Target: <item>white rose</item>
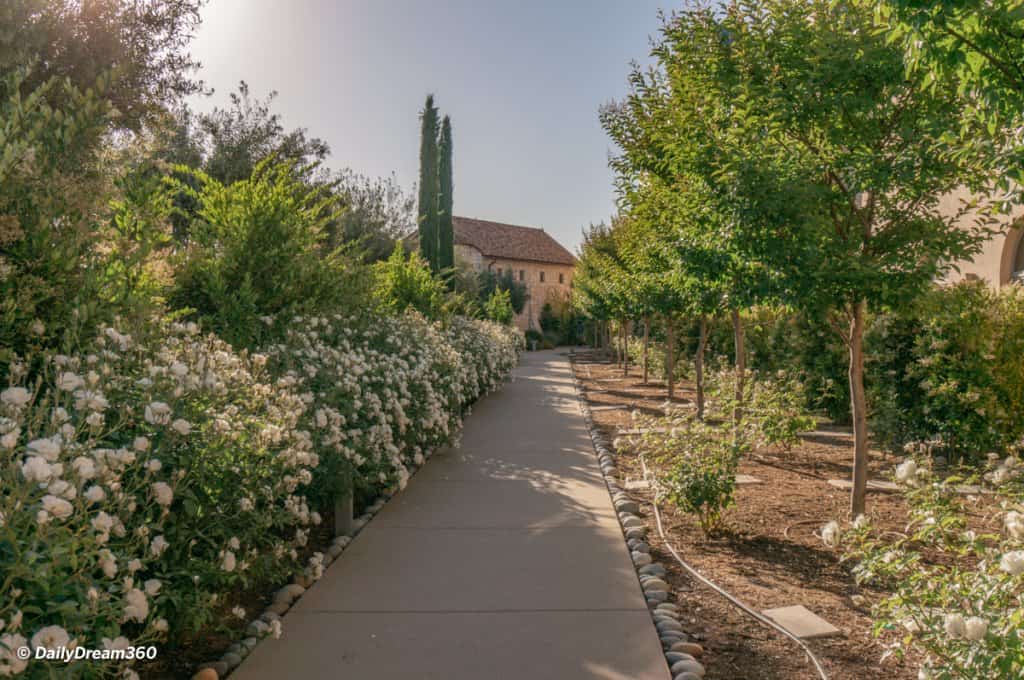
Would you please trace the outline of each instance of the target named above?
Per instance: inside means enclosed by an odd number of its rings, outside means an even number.
[[[31,398],[31,394],[28,390],[22,387],[11,387],[0,391],[0,402],[18,408],[25,406]]]
[[[57,378],[57,387],[59,390],[71,392],[82,387],[84,384],[83,378],[72,372],[61,372]]]
[[[154,556],[159,556],[166,550],[169,545],[163,535],[158,535],[150,542],[150,550]]]
[[[139,436],[134,439],[133,443],[133,447],[136,451],[141,452],[147,451],[150,447],[150,441],[147,437]]]
[[[73,511],[73,506],[66,500],[57,496],[48,494],[43,497],[41,502],[44,510],[52,516],[58,519],[64,519],[71,515]]]
[[[93,503],[98,503],[103,501],[106,495],[101,486],[93,485],[86,490],[83,495],[87,500]]]
[[[1024,573],[1024,550],[1018,550],[1009,552],[1003,555],[1000,561],[1000,568],[1004,571],[1014,576],[1018,576]]]
[[[62,627],[55,625],[42,628],[33,635],[31,639],[31,648],[36,649],[42,648],[51,650],[68,647],[70,643],[70,638],[67,632]]]
[[[124,611],[124,616],[125,620],[133,620],[139,622],[144,622],[149,613],[149,604],[146,596],[144,592],[136,588],[132,588],[125,596],[126,604]]]
[[[970,617],[965,622],[965,630],[964,635],[968,640],[975,641],[981,641],[986,635],[988,627],[988,623],[985,619],[978,617]]]
[[[88,480],[94,478],[96,474],[95,464],[92,458],[81,456],[75,459],[71,465],[72,469],[79,478],[83,480]]]
[[[165,507],[169,506],[173,500],[173,491],[171,487],[164,482],[156,482],[151,485],[151,487],[154,497],[157,503]]]
[[[191,424],[187,421],[183,419],[177,419],[171,423],[171,427],[179,434],[185,436],[190,434],[192,428]]]
[[[27,444],[27,448],[32,453],[41,456],[49,462],[53,462],[57,460],[61,451],[60,443],[51,438],[35,439]]]
[[[163,402],[154,401],[146,406],[144,416],[146,421],[151,424],[158,425],[165,425],[170,421],[171,411],[170,406]]]
[[[28,643],[24,637],[17,634],[10,633],[0,636],[0,676],[15,676],[25,671],[29,660],[18,658],[16,652],[19,648],[27,647]]]

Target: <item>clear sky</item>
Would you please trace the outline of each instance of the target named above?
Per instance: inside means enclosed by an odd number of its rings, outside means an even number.
[[[574,251],[584,225],[608,219],[614,208],[612,177],[606,163],[611,145],[596,119],[600,105],[625,94],[630,60],[648,63],[649,38],[659,30],[658,8],[674,6],[671,0],[210,0],[191,51],[204,65],[200,76],[216,90],[214,96],[193,102],[201,110],[224,104],[239,80],[246,79],[254,95],[263,98],[271,89],[280,92],[275,107],[288,127],[304,127],[331,145],[330,166],[376,176],[392,173],[409,189],[418,175],[419,113],[426,94],[432,91],[442,114],[451,115],[455,142],[455,214],[542,227]]]

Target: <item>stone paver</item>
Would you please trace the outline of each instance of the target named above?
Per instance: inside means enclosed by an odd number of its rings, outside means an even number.
[[[263,641],[231,677],[245,680],[288,678],[342,678],[533,679],[668,680],[668,669],[577,404],[568,359],[554,352],[527,353],[512,383],[479,403],[467,420],[460,450],[439,451],[411,481],[409,487],[391,500],[285,617],[282,639]]]
[[[837,628],[801,605],[796,605],[766,610],[762,613],[796,636],[805,639],[809,639],[839,635],[841,631]]]

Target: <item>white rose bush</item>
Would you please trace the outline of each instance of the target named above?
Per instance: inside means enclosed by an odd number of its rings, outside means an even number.
[[[925,657],[919,676],[924,679],[997,678],[1021,677],[1024,672],[1024,493],[1020,472],[1023,466],[1018,457],[991,455],[988,470],[980,479],[942,478],[932,472],[928,451],[931,443],[908,445],[913,453],[893,471],[909,507],[909,521],[904,534],[879,530],[863,515],[841,533],[836,522],[830,522],[821,533],[828,547],[839,547],[855,565],[853,570],[858,582],[881,586],[889,593],[874,608],[876,633],[890,640],[890,653],[900,655],[912,650]],[[968,482],[980,482],[982,494],[965,494],[956,488]]]
[[[349,464],[362,488],[405,485],[408,464],[421,462],[425,451],[455,438],[466,406],[501,383],[517,361],[522,337],[512,329],[483,321],[449,319],[445,325],[412,315],[357,321],[340,317],[293,318],[283,342],[267,347],[265,353],[238,351],[192,324],[152,322],[133,333],[109,327],[73,352],[25,359],[44,368],[33,375],[15,363],[0,397],[0,677],[133,677],[129,662],[52,662],[17,659],[17,647],[113,648],[168,643],[200,630],[227,625],[245,628],[244,609],[228,606],[232,593],[281,583],[302,569],[303,549],[335,484],[340,464]],[[280,634],[280,627],[266,626],[266,634]]]

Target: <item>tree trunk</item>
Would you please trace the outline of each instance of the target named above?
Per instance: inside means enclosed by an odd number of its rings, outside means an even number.
[[[734,424],[738,426],[742,416],[744,396],[745,370],[745,338],[739,309],[735,309],[731,311],[734,334],[735,358],[735,391]]]
[[[627,321],[623,322],[623,330],[622,334],[623,342],[623,357],[624,361],[623,366],[623,377],[628,377],[630,357],[629,350],[629,340],[631,333],[631,321]]]
[[[674,322],[670,317],[666,317],[666,344],[665,367],[669,401],[674,397],[674,367],[675,363],[674,358]]]
[[[643,368],[643,376],[642,380],[644,385],[647,385],[649,376],[649,342],[650,316],[646,316],[643,321],[644,325],[643,346]]]
[[[868,475],[868,432],[866,414],[866,401],[864,385],[864,368],[863,339],[866,311],[866,302],[861,300],[854,303],[852,309],[849,339],[849,377],[854,436],[854,457],[851,499],[851,514],[853,518],[865,513]]]
[[[695,358],[696,400],[697,418],[702,421],[704,417],[705,402],[704,385],[704,357],[707,341],[707,319],[706,315],[701,315],[699,327],[699,340]]]

